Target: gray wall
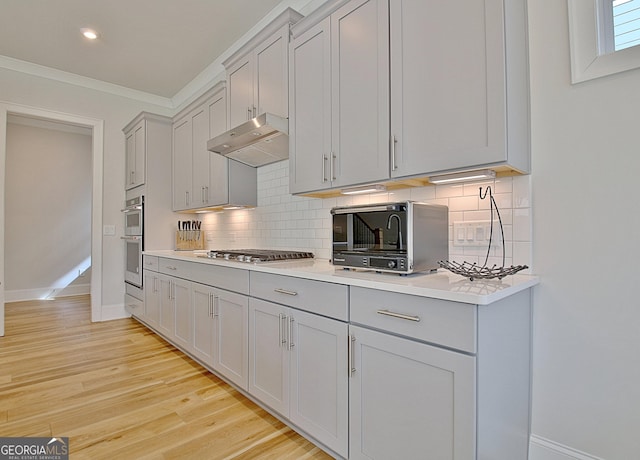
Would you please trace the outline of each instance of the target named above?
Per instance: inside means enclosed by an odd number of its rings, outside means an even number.
[[[91,173],[92,153],[90,132],[78,133],[51,129],[65,126],[52,124],[47,128],[25,125],[21,119],[10,120],[7,129],[5,236],[5,296],[7,301],[41,298],[48,296],[90,292],[90,274],[78,278],[78,269],[85,273],[91,253]]]
[[[532,123],[533,253],[534,272],[541,276],[541,284],[534,289],[533,438],[531,460],[589,459],[624,460],[640,458],[640,367],[638,363],[640,313],[638,291],[640,247],[640,209],[636,188],[640,171],[640,139],[638,125],[638,109],[640,105],[640,69],[634,70],[577,84],[571,84],[567,1],[555,0],[529,0]],[[571,449],[569,455],[560,454],[562,445]]]

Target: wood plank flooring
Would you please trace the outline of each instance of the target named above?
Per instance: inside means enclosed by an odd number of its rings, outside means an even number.
[[[87,295],[47,301],[5,303],[5,337],[0,337],[0,437],[30,436],[70,437],[70,457],[74,460],[92,459],[331,459],[328,455],[175,348],[131,318],[100,323],[90,323],[90,300]]]

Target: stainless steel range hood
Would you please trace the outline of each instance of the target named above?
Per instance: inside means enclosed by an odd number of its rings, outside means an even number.
[[[288,120],[270,113],[264,113],[214,138],[207,142],[207,149],[211,151],[251,166],[256,167],[268,164],[288,158]]]

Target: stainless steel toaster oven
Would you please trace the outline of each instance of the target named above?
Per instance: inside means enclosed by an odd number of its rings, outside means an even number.
[[[446,206],[406,201],[401,202],[339,207],[331,209],[332,221],[332,264],[346,268],[363,269],[403,274],[436,270],[439,261],[448,259],[448,210]]]

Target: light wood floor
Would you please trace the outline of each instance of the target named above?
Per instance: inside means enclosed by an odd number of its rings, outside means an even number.
[[[70,456],[73,460],[92,459],[329,459],[329,456],[134,320],[127,319],[91,324],[88,295],[51,300],[9,303],[5,305],[5,337],[0,337],[0,436],[70,437]]]

